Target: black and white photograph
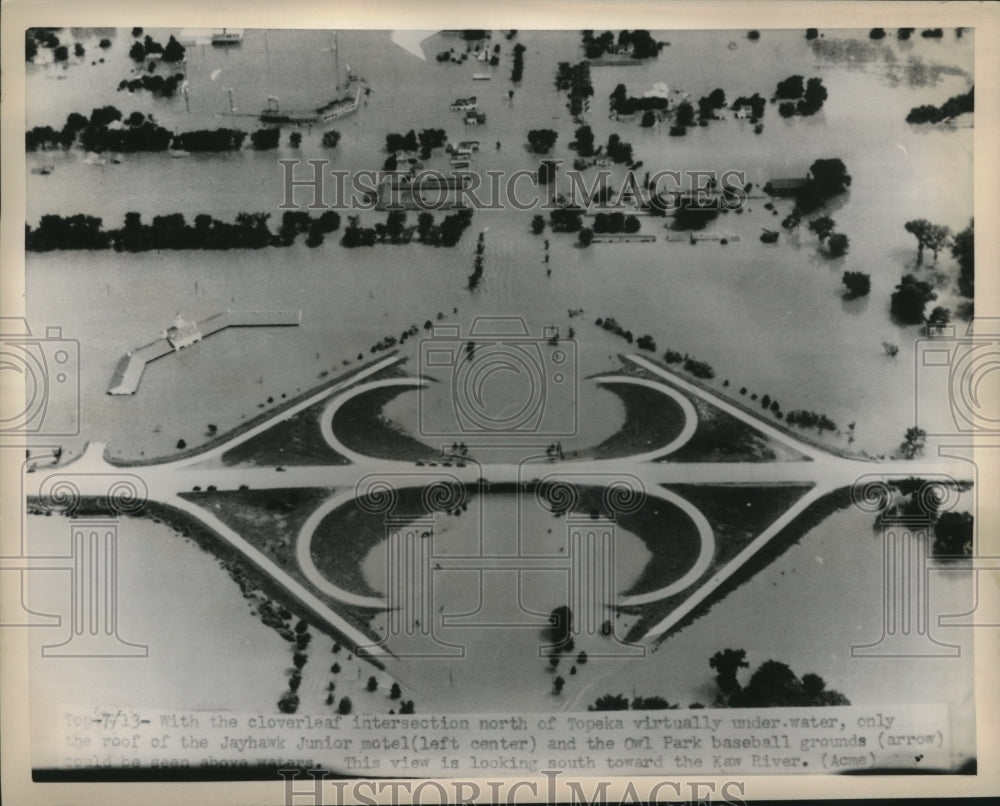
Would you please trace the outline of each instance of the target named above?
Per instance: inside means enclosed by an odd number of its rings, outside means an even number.
[[[997,473],[1000,446],[1000,307],[996,304],[996,8],[977,4],[870,4],[882,27],[835,4],[790,4],[787,16],[719,2],[696,26],[672,17],[670,3],[619,15],[609,3],[540,22],[524,10],[524,28],[462,26],[517,24],[517,7],[492,15],[485,4],[426,16],[273,5],[267,15],[213,12],[182,2],[170,14],[94,15],[92,24],[59,25],[19,3],[4,25],[3,551],[0,551],[0,638],[25,726],[16,741],[30,803],[77,803],[95,785],[225,784],[262,802],[750,801],[772,775],[829,788],[894,778],[897,796],[938,781],[955,794],[996,782]],[[63,19],[89,21],[83,2]]]

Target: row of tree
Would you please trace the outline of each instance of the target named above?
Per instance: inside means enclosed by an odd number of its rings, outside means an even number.
[[[810,116],[819,112],[829,95],[820,78],[811,78],[805,81],[802,75],[792,75],[778,83],[775,94],[774,99],[782,101],[779,106],[779,113],[782,117],[803,116]]]
[[[430,159],[433,149],[445,147],[447,135],[444,129],[422,129],[419,133],[411,129],[406,134],[392,133],[387,134],[385,150],[392,155],[400,152],[409,153],[419,152],[421,159]]]
[[[511,81],[515,83],[522,81],[524,63],[523,58],[523,54],[526,48],[523,44],[517,43],[513,49],[513,66],[511,74]]]
[[[589,62],[584,61],[574,65],[568,62],[560,62],[557,67],[556,84],[557,89],[569,92],[569,101],[568,105],[571,115],[578,116],[584,111],[589,98],[593,96],[593,87],[591,82]]]
[[[936,123],[956,117],[960,114],[974,112],[974,86],[966,93],[953,96],[940,106],[924,105],[912,108],[906,117],[906,122],[914,124]]]
[[[741,684],[737,676],[742,669],[749,669],[745,649],[726,649],[716,653],[709,661],[709,667],[715,671],[716,692],[713,707],[748,708],[775,707],[804,707],[850,705],[849,700],[840,692],[827,688],[824,680],[816,674],[808,673],[799,678],[787,664],[773,660],[766,660],[754,671],[746,685]],[[670,703],[662,696],[636,697],[630,702],[623,694],[608,694],[599,698],[588,710],[598,711],[636,710],[677,709],[679,705]],[[702,708],[703,704],[695,703],[689,707]]]
[[[147,34],[142,41],[136,41],[132,46],[129,52],[130,57],[137,62],[143,62],[148,56],[159,55],[162,61],[170,63],[180,62],[185,59],[186,48],[171,35],[166,46],[162,45]]]
[[[89,119],[80,113],[70,113],[63,127],[58,130],[50,126],[34,127],[26,132],[26,151],[65,149],[78,145],[87,151],[99,153],[109,152],[126,153],[165,151],[169,149],[193,152],[213,152],[239,150],[245,141],[246,132],[229,128],[198,130],[175,133],[159,125],[153,118],[137,111],[125,118],[120,110],[112,105],[93,109]],[[276,148],[280,140],[280,128],[262,128],[250,134],[253,149],[264,150]]]
[[[37,227],[25,226],[25,247],[27,251],[94,250],[113,249],[117,251],[139,252],[157,249],[256,249],[271,246],[290,246],[301,232],[306,234],[308,246],[317,246],[323,242],[323,236],[340,228],[340,217],[336,211],[328,210],[314,218],[304,211],[286,211],[278,232],[272,232],[268,226],[269,213],[239,213],[233,223],[218,220],[207,214],[196,215],[193,225],[188,225],[182,213],[155,216],[150,224],[144,224],[138,212],[128,212],[120,229],[103,230],[101,218],[79,214],[71,216],[43,215]]]
[[[632,58],[641,59],[656,58],[665,43],[657,41],[652,37],[648,30],[638,29],[633,31],[625,30],[620,31],[617,37],[609,30],[595,37],[593,30],[583,30],[582,35],[582,41],[586,57],[590,59],[598,59],[608,52],[627,55]]]
[[[165,77],[158,75],[143,74],[140,78],[122,80],[118,86],[118,91],[126,90],[130,92],[143,91],[149,91],[154,95],[166,98],[173,97],[185,78],[181,72]]]
[[[473,211],[469,208],[463,208],[446,215],[440,224],[435,223],[434,215],[426,211],[419,214],[416,225],[412,226],[408,225],[406,211],[390,210],[385,223],[377,223],[372,227],[363,227],[358,216],[350,216],[342,236],[341,245],[348,248],[371,246],[381,243],[401,244],[415,241],[426,245],[450,247],[455,246],[472,221]]]

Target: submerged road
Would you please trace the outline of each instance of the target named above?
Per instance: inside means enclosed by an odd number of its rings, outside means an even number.
[[[65,465],[35,469],[23,475],[25,498],[56,508],[67,500],[122,494],[166,504],[198,518],[283,587],[359,645],[370,645],[372,640],[350,624],[290,574],[211,513],[180,496],[196,488],[222,491],[327,488],[332,496],[311,515],[300,532],[295,550],[300,569],[318,591],[351,605],[384,607],[384,600],[345,592],[324,578],[312,561],[309,541],[324,515],[364,494],[374,480],[394,488],[419,487],[442,482],[487,490],[495,485],[518,486],[544,481],[596,486],[622,482],[643,494],[677,503],[677,495],[663,487],[673,485],[802,485],[809,490],[643,637],[648,641],[664,634],[709,597],[772,538],[819,499],[836,490],[914,477],[926,478],[948,484],[973,481],[971,465],[962,461],[921,459],[874,462],[836,456],[807,443],[640,356],[632,354],[625,359],[658,380],[612,375],[595,379],[601,384],[630,383],[657,389],[679,405],[685,419],[680,433],[662,448],[631,456],[609,459],[559,460],[545,456],[512,463],[479,463],[463,456],[463,466],[430,465],[365,456],[349,449],[338,440],[332,426],[336,411],[347,401],[370,390],[390,386],[422,387],[427,382],[419,378],[394,378],[369,381],[372,376],[397,364],[402,358],[390,356],[376,362],[355,375],[310,396],[241,433],[200,453],[161,463],[126,467],[106,461],[104,444],[91,443],[81,457]],[[672,462],[665,459],[689,440],[697,428],[697,414],[689,399],[679,392],[701,399],[801,455],[803,459],[761,462]],[[276,467],[222,466],[222,455],[323,400],[328,402],[317,435],[352,464]],[[651,593],[618,597],[621,605],[642,605],[671,596],[695,584],[713,562],[715,538],[700,511],[687,512],[698,528],[703,547],[694,565],[680,578]]]

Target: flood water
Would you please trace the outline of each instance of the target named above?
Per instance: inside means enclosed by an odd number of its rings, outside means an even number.
[[[845,259],[824,259],[806,228],[772,246],[759,242],[761,228],[776,228],[791,206],[779,201],[775,217],[756,199],[743,214],[721,216],[709,229],[731,243],[665,242],[662,222],[642,221],[656,243],[576,248],[573,235],[528,235],[531,212],[479,211],[456,249],[385,245],[350,251],[329,236],[322,247],[219,252],[59,252],[27,255],[27,313],[32,326],[62,325],[64,336],[80,340],[80,437],[64,442],[70,456],[87,440],[106,440],[117,457],[162,456],[183,438],[190,447],[205,439],[208,422],[224,431],[278,400],[341,370],[379,339],[441,314],[467,331],[478,316],[522,317],[533,335],[551,324],[574,329],[579,378],[615,368],[626,343],[593,326],[594,318],[612,316],[636,334],[650,333],[659,345],[708,361],[722,380],[780,400],[783,409],[815,409],[842,425],[856,421],[854,448],[877,454],[891,452],[913,420],[917,329],[895,326],[888,316],[889,294],[916,259],[915,241],[902,224],[918,216],[962,230],[973,214],[972,117],[953,128],[919,128],[904,123],[911,106],[942,103],[971,85],[973,37],[869,43],[866,32],[826,32],[824,45],[809,45],[801,31],[764,31],[756,44],[738,32],[653,32],[670,43],[658,59],[639,67],[593,68],[594,98],[587,119],[599,144],[617,131],[648,169],[740,169],[757,188],[773,176],[802,176],[816,158],[841,157],[854,180],[831,214],[852,245]],[[43,213],[88,213],[116,227],[126,212],[210,214],[230,221],[239,211],[268,211],[279,220],[283,186],[278,158],[327,159],[344,170],[381,168],[385,133],[444,127],[453,141],[473,136],[484,143],[474,167],[508,172],[537,164],[524,145],[528,128],[554,128],[560,135],[554,154],[571,164],[573,123],[553,82],[558,61],[578,60],[578,32],[523,32],[525,76],[508,107],[510,54],[507,40],[493,81],[471,81],[481,63],[437,64],[433,54],[460,42],[438,36],[425,43],[430,59],[424,63],[389,43],[389,32],[351,32],[339,34],[340,56],[373,90],[358,114],[330,125],[343,135],[337,150],[322,149],[319,130],[304,131],[302,146],[218,156],[127,155],[121,165],[88,165],[81,153],[28,155],[28,165],[54,164],[53,175],[27,175],[27,219],[33,225]],[[932,662],[925,669],[852,661],[843,647],[878,628],[878,613],[858,591],[877,592],[880,547],[859,515],[831,517],[769,568],[639,665],[591,664],[575,686],[581,709],[608,690],[704,702],[710,654],[729,645],[745,646],[754,665],[774,656],[801,674],[813,670],[856,703],[889,701],[904,692],[915,699],[971,700],[971,666],[966,662]],[[86,65],[28,67],[28,125],[61,125],[67,114],[109,103],[155,115],[168,128],[256,127],[255,120],[229,116],[229,87],[239,114],[258,111],[273,94],[287,107],[316,106],[330,93],[331,37],[327,32],[248,31],[240,48],[191,47],[188,52],[189,112],[182,96],[167,100],[113,91],[132,68],[127,31],[118,31],[104,64]],[[782,120],[769,104],[762,135],[732,117],[678,136],[608,119],[606,98],[619,82],[637,96],[660,80],[697,98],[721,86],[729,99],[758,92],[768,98],[777,82],[793,73],[821,76],[830,96],[816,117]],[[111,399],[104,392],[124,351],[153,340],[178,312],[199,319],[226,308],[303,309],[300,328],[227,331],[148,367],[137,396]],[[495,644],[440,687],[441,666],[413,664],[405,669],[425,706],[489,710],[504,703],[553,709],[542,661],[528,689],[504,668],[505,650]],[[263,657],[259,621],[236,614],[244,600],[221,576],[204,608],[228,607],[225,624],[242,637],[232,657]],[[617,397],[583,384],[580,421],[599,442],[624,418]],[[201,609],[166,589],[142,592],[150,606],[173,606],[185,637],[206,621]],[[262,689],[243,685],[253,674],[240,670],[240,684],[206,688],[205,702],[244,708]],[[468,131],[447,104],[469,93],[478,95],[487,125]],[[871,296],[850,304],[841,299],[841,275],[846,269],[871,273]],[[486,229],[483,284],[469,292],[476,235]],[[204,554],[179,547],[169,553],[180,574],[204,567]],[[387,407],[387,416],[412,428],[414,395],[405,393]],[[958,611],[968,590],[944,580],[940,595]],[[153,687],[183,691],[162,664]],[[412,341],[403,349],[413,373],[419,368],[419,350]],[[128,542],[144,568],[155,549]],[[949,284],[939,290],[939,305],[957,306]],[[942,252],[938,267],[953,279],[954,262]],[[883,340],[900,346],[895,360],[883,355]],[[427,166],[445,168],[446,159],[437,155]],[[368,224],[385,214],[361,213]],[[379,576],[374,554],[367,573]],[[537,608],[552,606],[547,592]]]

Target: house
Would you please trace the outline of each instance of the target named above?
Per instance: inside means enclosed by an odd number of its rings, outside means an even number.
[[[175,351],[192,345],[201,340],[202,335],[196,322],[185,320],[182,315],[178,313],[173,323],[165,332],[165,336],[168,341]]]
[[[450,106],[450,111],[465,111],[476,108],[477,102],[476,96],[472,96],[468,98],[457,98]]]
[[[464,119],[464,123],[467,125],[480,125],[486,123],[486,114],[484,113],[477,112],[474,107],[466,112]]]

